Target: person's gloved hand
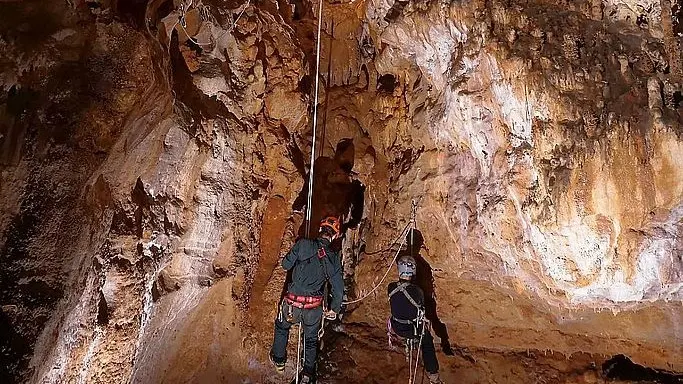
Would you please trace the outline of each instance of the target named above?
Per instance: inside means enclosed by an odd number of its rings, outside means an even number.
[[[337,313],[332,310],[328,310],[330,311],[326,311],[324,314],[325,319],[332,321],[336,319],[337,317]]]

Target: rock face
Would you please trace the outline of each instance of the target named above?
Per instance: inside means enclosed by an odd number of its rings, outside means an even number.
[[[438,354],[445,382],[482,383],[595,383],[610,379],[678,382],[683,371],[683,150],[680,7],[667,1],[644,0],[420,1],[362,0],[324,2],[311,232],[326,213],[342,216],[346,224],[342,245],[348,299],[368,297],[347,307],[343,321],[327,329],[319,365],[325,382],[402,382],[409,373],[403,356],[385,346],[385,322],[389,312],[382,277],[397,251],[418,255],[420,284],[429,298],[427,312],[440,345]],[[278,260],[305,230],[304,215],[310,162],[316,62],[317,3],[277,1],[76,1],[64,2],[0,2],[0,263],[0,378],[4,382],[57,383],[278,383],[267,357],[277,303],[286,279]],[[414,203],[417,208],[411,245],[399,248]],[[292,357],[286,371],[295,372]]]

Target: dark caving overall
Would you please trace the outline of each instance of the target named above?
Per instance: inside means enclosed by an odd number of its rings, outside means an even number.
[[[399,258],[403,256],[413,256],[416,262],[416,274],[412,282],[422,289],[424,296],[424,304],[425,316],[429,321],[435,335],[439,337],[442,350],[446,355],[455,355],[450,343],[447,327],[440,319],[437,312],[437,304],[434,289],[434,280],[431,265],[419,254],[424,244],[424,238],[421,232],[416,229],[411,229],[412,233],[407,234],[407,240],[408,248],[399,253]]]
[[[316,159],[314,170],[313,195],[312,201],[310,234],[315,234],[318,230],[316,226],[320,218],[331,216],[338,217],[341,222],[340,235],[330,244],[333,250],[340,252],[342,248],[342,243],[347,229],[356,228],[361,221],[363,215],[365,186],[354,176],[353,171],[355,155],[355,147],[352,139],[345,139],[338,142],[333,158],[322,156]],[[293,204],[293,211],[304,211],[307,200],[309,183],[305,183],[303,188]],[[306,223],[304,222],[299,229],[298,237],[306,237]],[[287,284],[290,280],[292,276],[287,276]],[[308,173],[303,180],[308,180]]]
[[[301,283],[297,281],[307,272],[297,273],[296,265],[289,271],[283,292],[283,301],[275,327],[275,337],[271,357],[278,370],[284,369],[288,331],[301,318],[306,342],[305,360],[301,382],[314,382],[316,378],[317,339],[325,304],[340,318],[344,290],[343,275],[341,264],[341,244],[345,231],[350,228],[354,228],[360,223],[363,212],[365,186],[359,180],[355,179],[352,171],[354,164],[355,148],[352,140],[343,140],[338,144],[333,158],[323,156],[316,159],[313,177],[313,193],[312,197],[310,235],[322,231],[323,218],[320,228],[317,224],[319,218],[336,217],[340,218],[336,234],[328,239],[324,246],[327,262],[334,263],[327,280],[323,279],[320,286],[314,285],[308,290],[299,290]],[[298,290],[302,296],[310,295],[322,298],[321,304],[310,308],[299,308],[290,306],[291,294],[297,295]],[[305,211],[309,190],[308,182],[304,186],[293,205],[293,211]],[[305,244],[313,240],[305,240],[308,223],[304,222],[299,229],[297,243]],[[329,283],[331,295],[325,297]],[[305,174],[304,180],[308,180],[309,175]],[[292,316],[287,320],[290,310]]]
[[[316,383],[316,363],[318,343],[318,335],[323,315],[323,300],[326,283],[331,285],[331,299],[328,307],[336,316],[341,310],[344,286],[339,253],[331,249],[331,242],[339,235],[340,223],[335,217],[327,217],[320,223],[320,237],[316,239],[299,239],[283,259],[281,264],[284,269],[292,272],[292,278],[280,306],[274,328],[274,339],[270,354],[271,360],[279,371],[283,371],[287,357],[287,348],[289,333],[292,326],[298,323],[302,326],[304,337],[304,357],[303,370],[300,375],[299,383]]]
[[[417,264],[414,258],[410,256],[403,256],[397,261],[399,272],[399,281],[390,283],[388,287],[388,293],[391,309],[391,316],[388,323],[390,337],[397,336],[414,345],[419,345],[422,354],[424,366],[431,383],[441,383],[439,376],[439,366],[434,345],[434,341],[424,315],[424,294],[421,288],[412,282],[416,272]]]

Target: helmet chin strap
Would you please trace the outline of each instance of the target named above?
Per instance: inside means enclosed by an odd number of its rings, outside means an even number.
[[[339,234],[335,234],[330,236],[331,235],[326,235],[321,232],[320,235],[320,237],[326,238],[330,238],[329,239],[331,242],[335,240],[339,237]]]

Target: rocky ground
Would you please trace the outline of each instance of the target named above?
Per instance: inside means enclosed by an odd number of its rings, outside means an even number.
[[[342,215],[347,224],[342,244],[348,299],[365,296],[381,279],[415,203],[421,287],[433,297],[427,309],[436,334],[442,374],[447,383],[525,383],[682,382],[683,365],[683,165],[681,7],[666,0],[494,0],[448,1],[337,0],[324,3],[320,60],[318,123],[312,214],[314,222],[326,214]],[[317,3],[294,0],[73,0],[63,1],[10,0],[0,1],[0,381],[10,383],[281,383],[266,359],[277,302],[286,278],[277,263],[303,229],[315,86]],[[321,368],[323,383],[390,383],[408,381],[403,355],[387,347],[385,283],[360,303],[347,306],[343,321],[326,330]]]

